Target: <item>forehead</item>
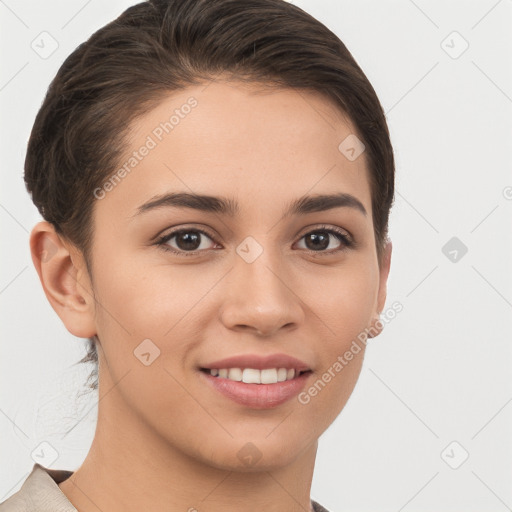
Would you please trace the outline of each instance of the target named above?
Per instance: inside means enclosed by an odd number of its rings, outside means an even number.
[[[242,210],[263,206],[277,213],[280,207],[304,195],[344,192],[354,195],[371,211],[371,198],[365,153],[354,159],[349,159],[339,145],[355,136],[355,127],[348,117],[329,100],[318,93],[302,90],[264,87],[260,84],[213,81],[170,93],[155,107],[133,121],[127,138],[128,148],[118,163],[117,175],[104,198],[96,207],[113,215],[131,216],[143,202],[158,194],[169,192],[187,192],[237,198]]]

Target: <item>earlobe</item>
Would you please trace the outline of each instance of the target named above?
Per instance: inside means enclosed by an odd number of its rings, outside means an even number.
[[[94,317],[94,301],[89,278],[83,258],[77,253],[72,256],[70,244],[63,241],[49,222],[43,221],[36,224],[30,235],[30,247],[33,263],[37,272],[46,297],[70,333],[78,337],[87,338],[92,337],[96,332]]]

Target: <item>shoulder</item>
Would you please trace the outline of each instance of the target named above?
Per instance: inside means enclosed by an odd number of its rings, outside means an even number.
[[[65,470],[51,470],[36,463],[18,491],[4,501],[0,503],[0,512],[77,512],[58,486],[58,483],[64,480],[73,473]]]
[[[78,512],[69,501],[57,485],[70,476],[72,472],[64,470],[51,470],[36,463],[18,491],[4,501],[0,503],[0,512]],[[314,500],[311,500],[313,506],[314,512],[330,512]]]
[[[313,506],[314,512],[329,512],[328,510],[314,500],[311,500]],[[0,508],[0,512],[2,512],[1,510]]]

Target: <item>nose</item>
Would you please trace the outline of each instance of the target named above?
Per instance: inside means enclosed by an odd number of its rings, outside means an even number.
[[[282,329],[290,330],[295,329],[300,325],[304,317],[303,303],[298,288],[300,277],[292,277],[289,270],[266,250],[259,257],[251,263],[236,255],[234,267],[226,278],[221,313],[221,320],[226,328],[243,332],[251,332],[262,337],[270,337]]]

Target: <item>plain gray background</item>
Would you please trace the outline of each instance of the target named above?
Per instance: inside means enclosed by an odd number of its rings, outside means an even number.
[[[377,339],[370,340],[361,377],[344,411],[321,438],[311,496],[332,511],[432,511],[501,512],[512,508],[512,384],[511,373],[512,243],[511,239],[512,201],[511,145],[512,125],[512,1],[374,0],[293,0],[298,5],[324,23],[342,39],[372,82],[387,114],[397,162],[396,198],[390,225],[393,250],[387,306],[398,300],[404,308]],[[96,30],[116,17],[135,1],[0,1],[2,63],[0,68],[1,158],[0,218],[2,239],[0,274],[1,349],[0,442],[0,502],[19,489],[36,460],[32,455],[49,443],[58,455],[49,467],[75,470],[85,458],[94,434],[97,395],[80,395],[90,367],[73,365],[84,353],[85,341],[70,336],[45,298],[30,257],[28,239],[31,228],[40,218],[24,187],[22,176],[26,145],[35,116],[48,85],[65,58]]]

